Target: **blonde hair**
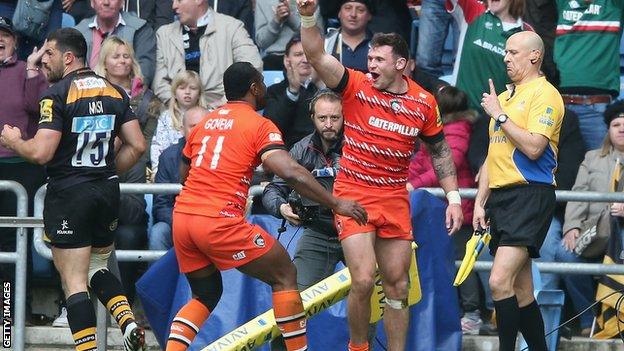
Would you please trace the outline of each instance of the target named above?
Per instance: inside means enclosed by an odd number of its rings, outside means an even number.
[[[114,53],[118,46],[125,46],[127,49],[131,59],[132,63],[132,68],[130,74],[130,79],[137,78],[143,80],[143,76],[139,65],[132,47],[128,42],[116,36],[108,36],[102,44],[98,59],[98,63],[94,69],[94,72],[100,76],[107,77],[107,73],[105,64],[106,58]]]
[[[199,89],[199,93],[197,105],[207,109],[206,100],[204,90],[202,86],[200,77],[198,73],[190,70],[182,71],[175,76],[171,85],[171,92],[172,96],[169,100],[168,108],[172,121],[172,126],[177,130],[181,131],[183,126],[183,112],[179,105],[176,98],[176,90],[181,86],[190,84],[194,81]]]

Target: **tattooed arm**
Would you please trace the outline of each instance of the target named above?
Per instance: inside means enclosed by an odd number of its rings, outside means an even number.
[[[452,191],[457,191],[458,189],[456,170],[453,160],[451,150],[445,139],[441,139],[430,144],[425,143],[427,150],[431,156],[434,170],[441,186],[447,195]],[[463,214],[460,204],[449,204],[446,211],[446,224],[447,230],[451,235],[459,229],[463,223]]]
[[[451,149],[443,137],[441,140],[431,144],[424,143],[431,157],[434,170],[440,184],[446,193],[458,189],[457,181],[456,170],[452,157]]]

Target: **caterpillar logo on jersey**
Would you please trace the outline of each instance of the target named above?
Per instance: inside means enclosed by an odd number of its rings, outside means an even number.
[[[262,237],[260,233],[258,233],[254,236],[253,241],[253,242],[257,247],[262,248],[265,246],[265,241],[263,237]]]
[[[232,257],[235,260],[241,260],[247,257],[244,251],[240,251],[240,252],[234,254]]]
[[[53,108],[53,100],[51,99],[44,99],[40,101],[40,118],[39,123],[47,123],[52,122]]]

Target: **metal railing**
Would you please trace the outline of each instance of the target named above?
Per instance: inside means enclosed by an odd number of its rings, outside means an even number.
[[[14,223],[11,225],[3,225],[0,221],[0,226],[5,227],[16,227],[16,248],[15,252],[0,252],[0,263],[15,263],[14,312],[13,316],[14,338],[11,339],[13,350],[18,351],[23,351],[25,346],[25,321],[26,299],[27,259],[28,242],[27,239],[27,230],[25,226],[19,225],[13,221],[15,218],[9,217],[4,220],[9,224]],[[21,184],[14,181],[0,180],[0,191],[12,191],[16,196],[17,200],[16,209],[17,218],[28,218],[28,195],[26,190]],[[0,218],[5,219],[5,216]]]
[[[16,252],[6,253],[0,253],[0,262],[16,262],[15,338],[14,349],[20,351],[24,350],[24,336],[26,277],[26,252],[27,248],[26,227],[35,227],[33,244],[36,250],[40,255],[50,260],[52,256],[50,248],[46,245],[43,239],[43,225],[42,220],[44,199],[46,189],[44,185],[35,194],[34,209],[34,217],[27,217],[27,195],[25,189],[18,183],[6,181],[0,181],[0,190],[11,190],[18,194],[18,206],[17,217],[0,217],[0,227],[17,227],[17,245]],[[577,263],[537,262],[537,266],[541,272],[550,273],[595,274],[624,274],[624,265],[613,265]],[[624,193],[575,192],[571,191],[556,191],[558,201],[613,202],[624,202]],[[147,193],[158,194],[178,194],[182,186],[178,184],[120,184],[121,193],[143,194]],[[115,255],[111,255],[110,267],[115,271],[117,261],[155,261],[165,254],[165,251],[136,250],[117,250]],[[103,305],[98,304],[98,349],[106,349],[106,328],[108,321],[108,312]],[[463,198],[475,198],[477,189],[460,189],[460,193]],[[262,195],[264,187],[260,186],[252,186],[249,190],[249,197]],[[491,270],[492,262],[475,262],[475,270]],[[439,188],[423,188],[437,197],[444,197],[444,191]]]

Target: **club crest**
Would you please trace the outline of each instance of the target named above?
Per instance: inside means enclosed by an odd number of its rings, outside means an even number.
[[[402,101],[398,99],[394,99],[390,100],[390,105],[393,112],[397,113],[402,110],[403,104],[402,106]]]

